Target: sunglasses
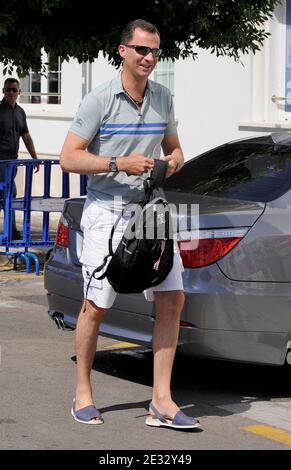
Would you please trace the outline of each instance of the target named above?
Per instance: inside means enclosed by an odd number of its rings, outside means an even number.
[[[18,92],[18,88],[13,88],[15,87],[12,88],[6,87],[3,89],[7,92],[11,92],[12,91],[14,93]]]
[[[150,52],[152,53],[154,57],[158,57],[161,55],[162,51],[162,49],[158,48],[151,48],[146,46],[138,45],[133,45],[125,44],[125,46],[130,48],[135,49],[136,52],[141,55],[144,56],[148,55]]]

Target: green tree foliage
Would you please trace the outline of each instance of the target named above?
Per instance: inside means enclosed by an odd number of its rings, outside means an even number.
[[[264,29],[264,23],[273,13],[275,6],[280,0],[124,0],[117,2],[108,1],[104,2],[79,0],[0,0],[0,62],[4,63],[6,72],[11,72],[13,66],[17,68],[17,73],[21,76],[27,73],[30,68],[37,72],[41,70],[40,52],[43,47],[52,57],[61,56],[64,61],[74,56],[78,61],[93,61],[101,50],[115,66],[119,66],[119,57],[117,51],[121,32],[126,23],[137,18],[143,18],[156,24],[161,34],[164,58],[176,59],[196,56],[195,45],[208,50],[218,55],[227,55],[237,59],[244,53],[258,51],[268,34]]]

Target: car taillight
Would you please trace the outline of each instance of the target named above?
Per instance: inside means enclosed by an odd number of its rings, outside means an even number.
[[[56,245],[64,247],[69,247],[69,233],[68,224],[66,220],[62,215],[61,217],[58,224],[56,239]]]
[[[241,228],[237,229],[199,230],[199,238],[186,241],[178,241],[179,248],[184,267],[188,268],[201,267],[209,265],[217,261],[227,254],[245,235],[249,228]]]

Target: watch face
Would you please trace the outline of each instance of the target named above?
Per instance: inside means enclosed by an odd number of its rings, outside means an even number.
[[[115,157],[113,160],[112,158],[109,162],[109,167],[110,171],[117,172],[118,170],[116,162],[116,161]]]

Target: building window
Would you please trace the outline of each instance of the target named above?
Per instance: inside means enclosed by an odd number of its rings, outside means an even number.
[[[20,86],[22,94],[21,93],[19,101],[22,103],[40,103],[41,101],[41,75],[37,73],[31,72],[27,76],[21,79],[20,80]],[[33,92],[38,93],[37,95],[33,95]]]
[[[278,132],[278,129],[291,129],[291,16],[291,0],[284,0],[276,5],[272,19],[268,20],[265,25],[265,30],[271,35],[264,42],[263,48],[251,57],[250,69],[251,79],[249,120],[241,121],[239,125],[240,130],[273,131]]]
[[[61,104],[61,59],[62,58],[58,57],[54,60],[49,60],[49,67],[47,87],[48,89],[48,93],[50,93],[53,95],[48,96],[48,101],[46,101],[50,104]]]
[[[165,59],[167,60],[161,60],[157,65],[155,69],[154,76],[154,80],[159,83],[167,87],[171,92],[172,96],[174,96],[174,61],[169,59]]]
[[[32,71],[25,77],[20,79],[20,87],[22,91],[20,98],[20,103],[41,104],[39,103],[54,104],[61,104],[61,58],[52,59],[49,54],[42,54],[43,62],[46,66],[47,70],[45,76]]]

